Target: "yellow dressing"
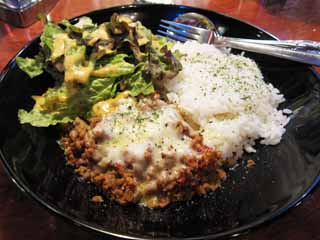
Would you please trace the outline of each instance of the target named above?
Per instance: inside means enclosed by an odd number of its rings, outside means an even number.
[[[100,68],[95,70],[92,72],[92,76],[99,77],[106,77],[108,75],[112,75],[116,74],[119,70],[118,67],[120,67],[116,64],[108,64]]]
[[[109,99],[104,101],[101,101],[95,104],[92,108],[92,112],[94,116],[104,116],[110,113],[115,111],[117,107],[118,103],[120,99],[128,97],[130,94],[130,92],[128,91],[124,91],[119,94],[114,98]]]
[[[76,82],[81,83],[83,84],[88,82],[90,75],[94,68],[94,64],[90,62],[85,67],[83,64],[85,60],[85,55],[86,47],[82,46],[75,49],[71,47],[72,48],[67,49],[65,56],[64,63],[65,73],[64,80],[69,83],[72,82]]]
[[[150,42],[151,35],[151,31],[150,33],[140,22],[138,25],[137,23],[137,41],[139,46],[141,46],[145,45]]]
[[[91,56],[92,59],[100,59],[102,56],[114,53],[115,51],[116,50],[112,50],[113,46],[113,43],[111,42],[108,44],[103,46],[99,45],[98,48],[97,52],[94,52]]]
[[[76,44],[75,40],[70,39],[66,33],[61,33],[56,35],[53,43],[53,47],[51,55],[51,60],[54,62],[56,59],[65,54],[65,51],[66,45],[70,46],[71,45],[76,46]]]
[[[83,38],[85,39],[89,39],[88,44],[89,46],[93,46],[98,40],[109,40],[110,38],[110,36],[106,29],[106,26],[104,25],[100,25],[99,28],[92,32],[86,31],[83,32]]]
[[[43,96],[32,96],[32,97],[35,101],[35,103],[34,108],[41,111],[42,109],[43,111],[42,105],[44,104],[45,100]]]
[[[74,65],[79,63],[85,60],[85,47],[83,46],[79,47],[79,49],[74,49],[73,53],[72,51],[73,45],[72,46],[68,47],[68,48],[65,55],[64,64],[65,69],[69,69],[73,67]]]
[[[88,82],[90,75],[94,67],[93,64],[89,64],[88,66],[73,66],[72,68],[66,69],[65,74],[65,82],[76,82],[84,84]]]

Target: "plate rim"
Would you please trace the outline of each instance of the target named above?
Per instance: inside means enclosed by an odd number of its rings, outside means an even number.
[[[135,239],[133,240],[144,239],[148,240],[155,239],[182,239],[175,237],[162,237],[158,238],[148,237],[142,237],[138,235],[140,234],[134,235],[120,234],[111,230],[105,230],[99,227],[92,226],[87,222],[79,220],[71,215],[65,213],[55,206],[48,203],[40,197],[40,195],[35,193],[16,175],[4,156],[0,148],[0,162],[5,172],[10,179],[24,195],[33,200],[40,206],[61,219],[76,226],[96,232],[124,239]],[[223,237],[232,238],[247,234],[253,230],[261,227],[266,224],[271,222],[282,216],[301,204],[316,188],[320,182],[320,170],[317,175],[312,182],[312,183],[298,198],[282,207],[276,211],[265,215],[256,220],[241,227],[239,227],[229,230],[203,236],[189,237],[183,238],[188,240],[209,239],[217,239]],[[266,34],[270,37],[276,40],[280,40],[275,35],[252,23],[209,9],[202,8],[184,5],[172,4],[128,4],[126,5],[120,5],[98,9],[91,11],[67,19],[73,21],[83,16],[97,12],[102,12],[108,10],[110,11],[118,9],[126,9],[145,8],[149,6],[154,7],[158,7],[183,8],[198,11],[204,11],[211,12],[229,19],[243,23],[252,27]],[[39,40],[41,33],[40,33],[20,49],[8,62],[0,73],[0,85],[11,67],[16,65],[15,58],[25,51],[30,45]],[[311,66],[306,65],[306,67],[314,76],[316,78],[320,80],[320,74]]]

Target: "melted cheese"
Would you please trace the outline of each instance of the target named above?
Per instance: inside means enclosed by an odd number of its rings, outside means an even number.
[[[177,123],[182,123],[186,126],[189,126],[184,121],[175,106],[164,104],[154,109],[147,108],[145,111],[137,107],[137,103],[131,98],[121,98],[118,102],[116,109],[106,115],[102,119],[93,130],[95,132],[104,132],[107,137],[103,142],[98,145],[97,152],[101,159],[98,165],[103,168],[110,163],[117,163],[126,166],[131,165],[135,174],[137,179],[140,179],[140,191],[150,191],[157,188],[156,179],[167,179],[176,177],[179,170],[185,167],[184,163],[180,160],[185,156],[197,156],[198,153],[191,148],[191,138],[178,131]],[[145,153],[150,153],[148,158]]]

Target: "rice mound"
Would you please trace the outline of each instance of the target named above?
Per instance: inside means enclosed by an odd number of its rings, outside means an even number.
[[[169,101],[178,105],[180,109],[192,116],[192,120],[198,124],[206,145],[215,147],[222,152],[222,155],[225,160],[235,160],[242,156],[243,152],[255,152],[254,146],[255,140],[260,139],[260,144],[274,145],[279,143],[285,131],[284,127],[289,121],[289,117],[285,115],[290,112],[288,109],[282,110],[277,109],[280,103],[285,101],[283,95],[272,84],[264,82],[263,77],[258,67],[254,61],[241,55],[233,55],[218,49],[211,45],[192,42],[174,44],[174,49],[183,54],[180,60],[183,66],[183,70],[173,79],[164,82],[164,87],[168,93],[167,96]]]

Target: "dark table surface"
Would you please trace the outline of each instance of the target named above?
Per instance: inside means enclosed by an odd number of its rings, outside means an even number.
[[[308,39],[320,42],[320,0],[219,0],[215,1],[205,0],[179,0],[174,3],[183,4],[214,10],[252,23],[272,33],[281,39]],[[84,232],[73,226],[60,220],[19,191],[7,176],[1,166],[0,169],[0,240],[15,240],[30,239],[37,240],[44,239],[48,240],[57,239],[75,239],[79,240],[90,239],[98,239],[93,233]],[[320,239],[320,190],[319,186],[303,203],[274,221],[255,230],[249,234],[238,238],[242,240],[251,240],[255,239],[264,240],[281,240],[285,239],[296,240],[313,240]],[[15,28],[6,23],[0,21],[0,71],[20,48],[41,32],[42,24],[38,22],[26,28]],[[93,10],[121,4],[129,4],[133,1],[125,0],[60,0],[50,14],[54,21],[75,16]]]

